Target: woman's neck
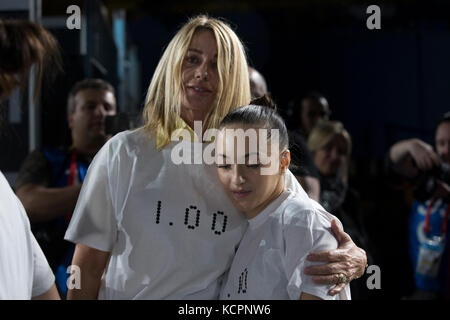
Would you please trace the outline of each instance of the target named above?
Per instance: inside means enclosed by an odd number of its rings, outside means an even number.
[[[274,201],[286,190],[284,181],[284,177],[283,177],[280,182],[275,189],[267,199],[255,208],[244,213],[247,218],[247,219],[251,219],[255,217],[261,213],[263,211]]]

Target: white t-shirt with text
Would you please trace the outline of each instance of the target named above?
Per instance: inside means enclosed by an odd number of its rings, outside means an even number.
[[[328,300],[343,300],[350,299],[350,292],[348,284],[340,294],[333,296],[326,294],[334,285],[320,285],[313,283],[312,277],[303,273],[303,269],[307,266],[316,264],[306,260],[306,256],[311,252],[337,249],[337,242],[331,231],[331,222],[334,218],[340,223],[338,219],[327,212],[315,201],[287,190],[255,217],[249,220],[249,225],[240,244],[227,278],[221,291],[220,299],[246,300],[287,299],[298,300],[303,292]]]
[[[171,158],[172,149],[179,142],[172,142],[160,150],[156,150],[156,139],[148,137],[141,129],[119,133],[107,142],[97,154],[89,168],[70,224],[65,236],[67,240],[112,253],[100,287],[99,299],[214,299],[218,297],[221,279],[231,264],[235,249],[243,235],[245,224],[243,216],[236,211],[220,187],[215,166],[202,164],[175,164]],[[180,141],[188,148],[196,146],[202,150],[204,144],[187,141]],[[193,156],[201,158],[201,153]]]
[[[218,299],[223,277],[230,267],[234,254],[247,226],[246,218],[236,210],[222,188],[214,164],[208,165],[202,162],[202,154],[193,152],[192,164],[175,164],[171,156],[175,146],[193,150],[204,150],[209,144],[188,141],[172,142],[160,150],[156,150],[156,139],[147,135],[142,129],[119,133],[108,141],[96,155],[89,168],[73,216],[64,239],[106,252],[112,253],[101,283],[99,299]],[[287,184],[300,194],[307,195],[289,171]]]

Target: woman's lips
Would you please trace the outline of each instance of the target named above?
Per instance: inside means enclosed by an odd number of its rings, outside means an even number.
[[[231,192],[235,198],[240,199],[245,197],[251,193],[251,191],[231,191]]]
[[[212,91],[204,87],[196,86],[189,86],[188,89],[191,93],[198,95],[204,96],[205,95],[209,95],[213,92]]]

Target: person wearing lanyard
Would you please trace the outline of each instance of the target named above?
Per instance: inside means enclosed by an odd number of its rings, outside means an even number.
[[[389,156],[390,167],[397,173],[411,179],[414,183],[414,200],[409,218],[409,254],[414,271],[414,282],[416,290],[410,298],[415,299],[433,299],[450,298],[449,249],[449,238],[448,223],[450,207],[450,119],[450,112],[447,112],[436,126],[435,135],[436,153],[431,146],[418,139],[403,140],[390,147]]]
[[[45,147],[40,150],[33,151],[24,162],[20,170],[16,184],[16,191],[17,195],[24,205],[32,224],[32,229],[47,258],[52,269],[55,273],[57,286],[63,297],[67,291],[66,281],[68,276],[67,269],[71,262],[74,248],[72,244],[63,239],[66,230],[71,218],[85,176],[89,165],[94,156],[107,140],[104,128],[105,116],[116,114],[116,102],[114,88],[104,80],[98,79],[85,79],[75,84],[69,93],[67,110],[69,127],[71,132],[72,146],[68,148],[53,148]]]

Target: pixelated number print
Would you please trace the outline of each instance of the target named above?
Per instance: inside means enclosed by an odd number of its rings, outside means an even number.
[[[194,229],[199,226],[200,213],[200,209],[199,211],[196,206],[191,205],[189,208],[186,208],[185,213],[185,217],[184,224],[187,225],[188,229]],[[188,224],[189,220],[189,216],[192,209],[195,213],[196,211],[195,222],[195,227],[194,225],[190,225]]]
[[[201,211],[194,205],[191,205],[185,209],[184,224],[188,229],[193,230],[200,225],[200,215]],[[223,234],[226,231],[228,219],[228,216],[221,211],[216,211],[212,216],[212,222],[211,229],[214,234],[219,235]],[[155,224],[161,224],[162,205],[162,201],[157,201],[155,219]],[[175,223],[169,222],[170,227]]]
[[[247,285],[248,271],[246,267],[239,277],[238,290],[238,294],[245,294],[247,291]]]

